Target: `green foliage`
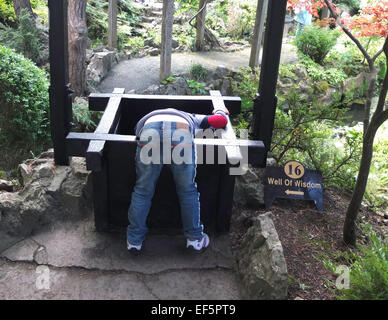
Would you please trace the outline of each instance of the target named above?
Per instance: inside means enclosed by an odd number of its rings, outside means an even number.
[[[132,37],[128,39],[126,47],[130,48],[131,52],[135,54],[137,53],[144,47],[145,43],[144,39],[142,37],[136,36],[138,37]]]
[[[90,0],[87,2],[86,12],[88,31],[88,37],[93,41],[99,38],[103,42],[105,42],[107,38],[108,26],[108,13],[107,15],[108,1]]]
[[[174,76],[170,76],[168,77],[164,80],[161,81],[162,84],[166,85],[175,81],[175,77]]]
[[[89,131],[93,131],[96,127],[96,123],[95,122],[92,118],[92,113],[89,109],[87,105],[83,104],[79,104],[73,103],[73,117],[75,121],[76,126],[78,127],[81,132]]]
[[[257,93],[259,82],[259,71],[257,68],[253,70],[249,67],[242,67],[232,82],[232,90],[237,93],[241,97],[242,103],[242,111],[248,111],[253,109],[253,99]]]
[[[331,50],[327,57],[325,61],[326,65],[330,65],[334,67],[343,71],[347,76],[352,77],[357,76],[360,72],[362,64],[362,60],[358,54],[353,50],[349,50],[342,52],[335,50]]]
[[[368,182],[366,190],[365,199],[366,202],[371,208],[379,210],[383,212],[387,212],[388,204],[388,161],[387,163],[388,155],[388,124],[383,124],[381,128],[379,129],[373,149],[373,159],[369,175]]]
[[[207,77],[207,73],[208,73],[205,67],[200,64],[195,64],[190,67],[189,71],[192,78],[197,81],[205,81]]]
[[[13,7],[13,1],[11,0],[0,0],[0,23],[8,25],[12,25],[16,22],[17,18]]]
[[[47,57],[44,57],[42,53],[42,46],[39,39],[39,34],[40,32],[36,26],[34,19],[30,15],[26,9],[22,9],[19,18],[19,24],[16,30],[10,27],[5,27],[4,30],[0,30],[0,43],[21,53],[26,57],[39,64]]]
[[[204,95],[206,94],[205,83],[195,81],[190,79],[187,82],[189,89],[189,90],[188,94],[195,95]]]
[[[318,104],[312,88],[308,96],[309,101],[299,95],[297,87],[291,87],[284,96],[278,92],[278,107],[276,113],[271,150],[271,154],[281,166],[289,160],[298,160],[308,167],[322,171],[326,186],[335,186],[342,189],[350,190],[354,185],[360,158],[362,134],[358,131],[352,130],[345,132],[341,138],[336,134],[335,127],[341,123],[347,109],[339,109],[333,106],[323,106]],[[248,68],[243,68],[232,81],[233,91],[242,98],[243,119],[235,119],[237,128],[245,128],[250,127],[246,120],[252,118],[253,99],[256,95],[259,82],[259,73]],[[284,76],[295,77],[293,66],[285,66],[280,68],[280,73]],[[320,85],[326,86],[321,80]]]
[[[226,26],[226,31],[229,37],[236,40],[241,39],[245,37],[249,38],[251,36],[254,25],[255,19],[256,9],[255,2],[246,1],[240,0],[242,1],[232,1],[228,3],[228,10],[227,8],[228,16],[228,20]]]
[[[351,250],[350,253],[345,255],[345,259],[350,268],[350,279],[349,288],[340,289],[336,289],[337,298],[343,300],[388,300],[388,242],[385,234],[381,238],[374,232],[370,224],[366,224],[363,228],[363,231],[367,236],[370,243],[357,246],[357,250]],[[332,272],[335,272],[335,265],[329,260],[324,260],[325,267]]]
[[[360,0],[335,0],[334,3],[340,7],[343,12],[346,8],[347,9],[349,10],[351,15],[353,15],[357,14],[360,9]]]
[[[379,71],[377,75],[377,80],[380,82],[382,82],[384,79],[386,75],[387,71],[387,66],[386,61],[382,61],[379,66]]]
[[[296,45],[300,53],[301,53],[311,58],[315,62],[322,65],[325,57],[329,52],[335,45],[337,41],[339,35],[339,31],[332,31],[327,28],[322,28],[314,25],[310,25],[312,26],[305,27],[296,39]]]
[[[88,30],[88,35],[94,45],[94,46],[107,43],[108,33],[108,1],[94,0],[88,0],[86,11]],[[118,44],[120,48],[127,42],[131,35],[128,27],[140,21],[141,17],[138,10],[133,5],[131,0],[123,0],[118,2]]]
[[[49,84],[47,74],[27,59],[13,50],[0,45],[0,145],[22,145],[34,151],[40,149],[40,147],[49,141],[49,97],[48,92]]]
[[[301,63],[306,69],[310,77],[315,81],[325,81],[330,84],[334,86],[340,86],[347,78],[347,76],[341,69],[333,67],[328,68],[321,65],[315,62],[306,56],[302,56]]]
[[[307,166],[321,171],[325,182],[326,186],[335,186],[339,188],[349,190],[354,186],[361,149],[362,134],[358,131],[352,130],[347,131],[341,139],[336,136],[334,128],[344,117],[346,109],[338,109],[334,107],[322,106],[318,104],[311,93],[312,101],[306,101],[298,95],[297,90],[293,89],[286,96],[280,96],[278,105],[283,107],[277,109],[276,113],[272,143],[271,150],[272,155],[277,161],[280,166],[291,160],[297,160]]]

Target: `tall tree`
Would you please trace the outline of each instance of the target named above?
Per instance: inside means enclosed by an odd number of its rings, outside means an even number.
[[[173,21],[174,19],[174,0],[163,0],[162,28],[161,29],[161,43],[160,66],[160,81],[162,81],[169,77],[171,72],[172,44]]]
[[[69,56],[69,77],[72,88],[76,93],[72,97],[83,95],[86,88],[86,66],[85,66],[87,42],[87,37],[86,10],[87,0],[69,0],[68,13],[68,34]]]
[[[196,21],[196,41],[195,46],[197,51],[201,51],[203,50],[204,42],[205,26],[206,18],[206,5],[208,1],[209,0],[200,0],[199,3],[199,10],[197,14]]]
[[[343,238],[345,243],[353,245],[356,243],[356,227],[355,223],[358,215],[366,188],[373,154],[373,144],[376,133],[378,129],[388,118],[388,108],[386,104],[386,100],[388,88],[388,71],[383,81],[376,108],[371,117],[371,104],[376,85],[376,81],[377,69],[375,65],[376,59],[384,52],[388,66],[388,3],[377,3],[373,6],[366,7],[363,11],[361,16],[356,18],[341,21],[337,13],[333,8],[331,1],[325,0],[325,3],[338,24],[344,32],[356,45],[365,58],[369,67],[369,83],[364,111],[363,132],[363,145],[359,171],[356,183],[349,206],[347,210],[343,231]],[[374,56],[370,56],[357,38],[349,29],[353,29],[358,36],[372,35],[385,37],[385,41],[383,47]]]
[[[13,0],[13,4],[16,15],[17,15],[18,18],[22,9],[26,9],[34,18],[38,16],[33,12],[30,0]]]
[[[108,19],[108,47],[111,49],[117,49],[117,39],[118,41],[117,34],[117,23],[118,5],[117,0],[109,0],[109,7],[108,14],[109,12]]]

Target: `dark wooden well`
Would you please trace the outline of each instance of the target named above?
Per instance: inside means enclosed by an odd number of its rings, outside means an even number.
[[[216,105],[225,104],[232,114],[238,114],[241,109],[241,100],[237,97],[221,97],[219,93],[213,91],[210,96],[156,96],[128,95],[121,89],[115,89],[114,93],[92,94],[89,98],[90,110],[104,111],[104,115],[94,133],[78,133],[70,132],[72,125],[72,106],[71,97],[72,91],[68,82],[67,0],[49,0],[50,36],[50,68],[51,82],[50,93],[51,133],[54,146],[54,156],[56,165],[68,165],[69,156],[86,156],[88,170],[92,170],[94,193],[94,208],[96,229],[100,231],[127,226],[127,212],[135,179],[134,159],[136,146],[136,138],[133,134],[136,122],[144,115],[153,110],[167,107],[200,114],[210,114]],[[201,204],[201,218],[208,232],[228,230],[232,206],[234,183],[235,176],[229,174],[229,170],[234,162],[242,159],[241,147],[248,148],[248,162],[256,166],[265,167],[267,155],[270,147],[277,101],[275,96],[287,0],[273,0],[269,2],[259,90],[254,102],[253,141],[236,139],[230,124],[218,139],[195,139],[196,146],[214,146],[216,155],[219,149],[227,154],[227,163],[213,164],[199,164],[197,168],[197,181]],[[172,176],[167,169],[163,169],[157,187],[148,221],[149,226],[155,228],[180,228],[179,205]]]

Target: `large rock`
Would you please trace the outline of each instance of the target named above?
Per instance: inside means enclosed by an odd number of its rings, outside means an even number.
[[[116,51],[102,51],[100,52],[96,52],[91,59],[86,71],[87,77],[88,82],[94,85],[98,85],[112,68],[116,64],[119,62],[119,57]]]
[[[259,207],[264,205],[264,169],[258,168],[249,167],[245,174],[236,176],[235,182],[234,197],[234,203],[239,206]]]
[[[91,183],[84,159],[73,157],[69,166],[55,166],[52,152],[46,152],[37,158],[27,160],[19,166],[20,180],[23,187],[19,192],[0,192],[0,252],[15,242],[27,236],[37,228],[42,225],[62,219],[66,217],[82,217],[91,213],[92,208]]]
[[[243,239],[237,255],[237,263],[238,271],[244,286],[246,298],[251,299],[287,299],[288,277],[286,262],[283,253],[283,249],[271,217],[271,213],[266,213],[251,219],[252,225],[248,230]]]

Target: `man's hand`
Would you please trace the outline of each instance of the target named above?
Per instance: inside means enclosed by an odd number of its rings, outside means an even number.
[[[229,115],[230,114],[228,109],[226,107],[224,108],[221,109],[221,108],[213,110],[212,113],[214,114],[218,111],[222,111],[227,115]]]

